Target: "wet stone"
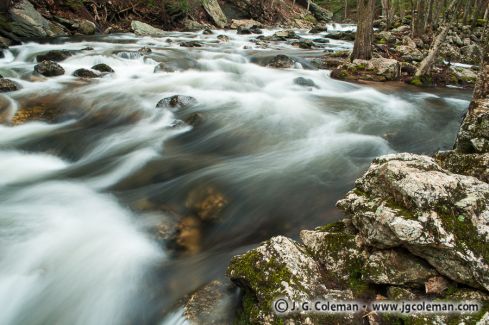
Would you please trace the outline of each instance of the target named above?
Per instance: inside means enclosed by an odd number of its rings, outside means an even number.
[[[8,79],[4,79],[2,78],[4,77],[0,78],[0,92],[8,92],[15,91],[21,88],[20,87],[17,83],[16,83]]]
[[[54,50],[43,54],[37,55],[36,59],[38,63],[39,62],[47,61],[60,62],[65,60],[73,55],[73,51],[63,50]]]
[[[49,77],[64,75],[65,71],[58,63],[51,61],[42,61],[42,62],[38,64],[34,67],[34,71],[44,76]]]
[[[81,78],[95,78],[99,77],[99,75],[92,71],[87,69],[77,69],[72,75]]]
[[[183,109],[197,104],[197,100],[194,98],[190,96],[178,95],[173,95],[175,96],[168,97],[161,100],[157,103],[156,108],[170,108]]]
[[[114,71],[111,67],[106,64],[99,64],[95,65],[90,69],[105,73],[113,73]]]

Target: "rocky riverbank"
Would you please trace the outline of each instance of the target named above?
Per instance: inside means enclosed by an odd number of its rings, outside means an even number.
[[[443,44],[431,74],[431,79],[426,82],[417,81],[414,77],[416,70],[423,59],[427,56],[433,41],[432,36],[428,34],[421,38],[411,38],[411,29],[409,25],[398,22],[398,26],[388,31],[382,30],[375,33],[374,38],[374,58],[370,60],[355,60],[351,62],[347,54],[340,58],[337,53],[326,54],[322,61],[318,62],[318,67],[333,69],[332,77],[337,79],[351,81],[403,81],[418,86],[434,86],[443,87],[448,86],[473,87],[477,78],[478,64],[482,52],[481,43],[482,45],[483,26],[474,28],[460,24],[454,26],[449,32],[446,40]],[[350,40],[356,38],[353,32],[339,33],[338,38],[346,40]]]
[[[488,142],[489,100],[485,98],[474,101],[462,124],[453,150],[438,153],[433,157],[403,153],[376,158],[366,173],[356,181],[355,186],[337,205],[345,214],[344,220],[312,230],[305,230],[300,233],[301,242],[280,236],[272,238],[251,251],[233,258],[228,269],[228,277],[243,291],[238,319],[247,324],[468,324],[487,324],[489,320],[489,189],[487,172],[489,149]],[[278,316],[274,313],[272,303],[278,296],[295,301],[318,298],[326,299],[375,301],[380,300],[447,300],[451,301],[474,300],[481,302],[483,308],[478,314],[464,315],[422,315],[402,316],[391,314],[378,314],[369,310],[363,313],[342,315],[322,315],[307,313],[294,313]]]

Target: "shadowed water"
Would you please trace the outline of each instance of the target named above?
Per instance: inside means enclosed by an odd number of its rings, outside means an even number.
[[[0,125],[0,324],[84,324],[175,323],[182,322],[176,301],[211,279],[222,278],[230,257],[276,234],[297,237],[300,229],[315,227],[339,219],[340,213],[333,207],[376,156],[399,151],[429,154],[452,145],[462,115],[468,104],[470,93],[457,90],[421,92],[413,88],[390,85],[374,88],[370,85],[356,85],[330,79],[328,70],[313,70],[310,60],[325,51],[352,48],[350,43],[333,40],[320,49],[305,51],[281,42],[263,50],[250,41],[252,37],[229,31],[230,42],[221,44],[214,35],[195,33],[168,33],[167,37],[157,38],[116,35],[84,39],[62,39],[43,44],[33,42],[11,48],[0,62],[0,74],[18,82],[24,88],[2,99],[2,116],[13,116],[17,110],[39,109],[55,113],[52,118],[15,125]],[[227,202],[218,220],[199,228],[197,247],[192,254],[176,250],[170,241],[159,240],[155,234],[156,225],[177,225],[187,213],[185,203],[192,190],[209,186],[223,194]],[[64,76],[47,79],[32,75],[36,55],[54,49],[74,50],[76,54],[61,63],[67,72]],[[199,104],[185,109],[155,109],[158,100],[175,94],[193,96]],[[78,68],[87,68],[100,63],[109,64],[116,72],[93,80],[80,80],[70,75]],[[295,68],[282,70],[262,66],[278,53],[284,53],[296,59]],[[181,40],[201,40],[204,47],[186,48],[178,46]],[[156,66],[162,62],[172,66],[175,72],[154,72]],[[299,86],[294,80],[299,77],[312,80],[317,87]],[[136,51],[144,46],[152,48],[152,54],[142,55]],[[193,126],[183,123],[190,117],[199,122]]]

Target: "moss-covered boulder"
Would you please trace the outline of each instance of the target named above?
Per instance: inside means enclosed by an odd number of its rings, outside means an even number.
[[[439,167],[431,157],[409,154],[397,154],[380,157],[374,161],[364,176],[357,180],[355,189],[347,194],[346,198],[338,202],[338,207],[342,209],[351,220],[366,244],[380,249],[403,247],[413,254],[424,259],[441,274],[457,282],[477,288],[489,290],[489,185],[472,177],[453,174]]]
[[[393,59],[377,58],[369,60],[355,60],[340,66],[333,70],[330,76],[335,79],[355,81],[355,80],[378,81],[388,81],[399,80],[401,73],[399,62]]]
[[[378,250],[369,255],[363,270],[363,278],[368,282],[378,284],[402,286],[413,287],[423,287],[428,279],[439,274],[434,269],[421,259],[402,250],[396,249],[388,249],[384,250]]]
[[[276,299],[283,298],[289,301],[299,302],[308,299],[316,299],[320,297],[324,299],[335,299],[342,300],[353,299],[352,291],[328,289],[324,284],[323,273],[320,266],[308,252],[304,246],[291,239],[278,235],[263,243],[258,247],[244,254],[233,257],[228,268],[227,274],[231,280],[244,290],[241,311],[238,318],[247,324],[283,324],[290,320],[299,324],[327,324],[327,318],[335,318],[330,316],[300,312],[294,313],[277,314],[273,304]],[[354,314],[337,316],[336,323],[355,318]]]

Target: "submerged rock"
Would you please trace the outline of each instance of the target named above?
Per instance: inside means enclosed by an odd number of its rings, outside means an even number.
[[[101,63],[103,64],[98,64],[93,66],[91,69],[94,70],[104,73],[113,73],[115,72],[111,67],[106,64]]]
[[[294,83],[301,86],[308,87],[319,88],[314,82],[313,80],[304,78],[303,77],[299,77],[294,79]]]
[[[197,216],[203,221],[215,221],[219,216],[221,212],[226,206],[229,203],[222,193],[212,186],[207,186],[203,187],[198,187],[190,192],[187,197],[186,202],[186,206],[191,212]]]
[[[87,69],[77,69],[77,70],[73,72],[73,76],[75,76],[81,78],[87,78],[85,79],[95,78],[99,77],[99,75],[92,71]]]
[[[42,62],[34,66],[34,71],[44,76],[49,77],[64,75],[65,71],[58,63],[51,61],[42,61]]]
[[[217,38],[220,42],[226,43],[231,39],[226,35],[218,35]]]
[[[173,95],[175,96],[168,97],[161,100],[157,103],[156,107],[159,108],[169,108],[182,109],[189,108],[189,107],[197,105],[197,101],[194,97],[181,95]]]
[[[36,58],[37,62],[47,61],[60,62],[65,60],[73,55],[73,52],[68,50],[53,50],[46,53],[38,55],[37,56]]]
[[[280,55],[275,56],[267,66],[269,67],[278,68],[290,68],[294,66],[295,62],[289,57],[285,55],[280,54]]]
[[[172,66],[167,63],[163,62],[155,66],[154,71],[154,73],[165,72],[174,72],[177,70]]]
[[[17,83],[9,79],[4,79],[3,77],[1,78],[0,79],[0,92],[9,92],[18,90],[20,87]]]
[[[212,30],[207,28],[205,30],[204,28],[203,34],[206,35],[210,35],[214,34]]]

